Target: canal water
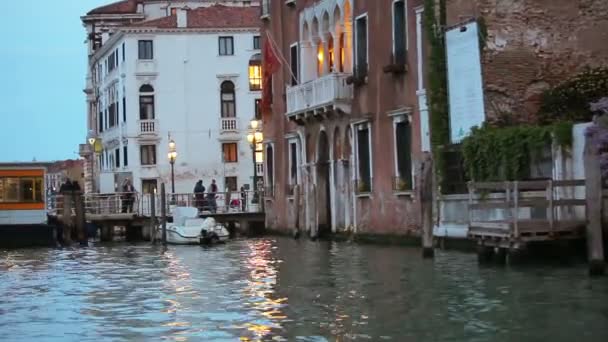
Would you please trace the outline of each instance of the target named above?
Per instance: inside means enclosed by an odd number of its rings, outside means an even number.
[[[315,242],[273,237],[233,241],[225,245],[206,248],[195,246],[171,246],[166,250],[159,246],[118,244],[94,246],[86,249],[40,249],[0,251],[0,341],[11,341],[315,341],[608,341],[608,278],[588,279],[585,264],[543,264],[516,268],[478,267],[475,254],[439,250],[434,261],[420,259],[420,249],[330,242]]]

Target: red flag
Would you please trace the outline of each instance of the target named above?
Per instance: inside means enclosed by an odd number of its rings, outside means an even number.
[[[281,63],[277,56],[271,43],[269,40],[271,38],[268,36],[264,41],[262,71],[263,78],[262,81],[262,95],[261,108],[263,113],[269,110],[272,103],[272,76],[275,72],[279,70]]]

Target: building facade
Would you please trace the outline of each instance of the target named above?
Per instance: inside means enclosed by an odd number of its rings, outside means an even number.
[[[415,190],[416,169],[422,153],[430,149],[423,62],[422,1],[408,0],[363,1],[357,0],[288,1],[262,1],[262,36],[266,61],[268,54],[276,54],[282,62],[281,68],[272,77],[272,106],[264,114],[266,185],[274,187],[266,192],[265,202],[267,226],[272,229],[302,229],[315,236],[330,232],[337,233],[418,235],[420,227],[419,204]]]
[[[84,187],[84,160],[80,159],[73,160],[69,159],[67,160],[58,161],[50,163],[47,167],[46,176],[46,188],[47,192],[54,193],[58,191],[67,178],[72,182],[77,182],[81,189]]]
[[[89,140],[94,144],[92,148],[83,147],[90,164],[94,164],[86,190],[105,192],[121,191],[122,180],[130,177],[137,192],[151,193],[165,182],[169,192],[174,177],[176,193],[190,193],[199,178],[208,186],[214,178],[221,190],[235,190],[252,183],[253,171],[252,150],[246,139],[247,125],[256,115],[257,102],[261,96],[261,58],[259,46],[259,8],[248,1],[226,1],[220,6],[212,1],[123,1],[91,11],[83,20],[90,35],[89,75],[87,81]],[[170,142],[174,142],[177,154],[173,175],[168,157]]]

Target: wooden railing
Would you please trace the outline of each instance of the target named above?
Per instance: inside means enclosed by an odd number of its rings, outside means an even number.
[[[263,191],[240,191],[238,192],[218,192],[214,196],[207,193],[201,194],[186,193],[166,194],[166,200],[167,212],[171,212],[172,207],[185,206],[197,207],[201,214],[210,213],[233,213],[240,212],[249,213],[262,212],[254,197],[262,195]],[[149,217],[155,207],[155,214],[159,216],[161,205],[161,194],[115,193],[90,193],[82,195],[85,213],[89,215],[116,215],[120,214],[144,216]],[[64,209],[64,195],[50,195],[48,211],[50,215],[63,215]]]
[[[496,234],[506,234],[516,238],[522,234],[537,231],[543,231],[553,233],[565,227],[571,226],[585,220],[575,215],[574,207],[586,206],[586,199],[577,197],[576,187],[585,187],[585,180],[543,180],[541,181],[487,182],[469,182],[468,186],[469,192],[469,226],[473,228],[484,228],[497,230]],[[545,209],[545,219],[534,219],[530,217],[521,217],[521,210],[531,208]],[[494,213],[495,219],[480,219],[475,216],[480,212],[485,212],[487,217],[489,213]],[[500,230],[508,230],[501,233]],[[501,214],[497,214],[500,210]]]

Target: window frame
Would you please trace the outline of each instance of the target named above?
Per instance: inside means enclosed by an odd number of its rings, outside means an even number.
[[[261,105],[262,99],[254,99],[254,116],[256,120],[262,120],[262,116]]]
[[[367,12],[360,15],[355,18],[355,29],[354,42],[355,56],[354,60],[355,70],[359,73],[363,70],[364,74],[360,76],[367,76],[369,69],[369,20]],[[361,69],[360,61],[359,41],[359,27],[358,23],[360,19],[365,19],[365,65],[365,69]]]
[[[225,80],[220,85],[220,112],[221,118],[237,118],[236,97],[236,86],[234,82],[230,80]],[[228,100],[224,99],[224,95],[231,95],[233,98]],[[232,84],[232,89],[225,89],[224,86],[229,84]],[[232,108],[232,112],[231,114],[229,108]]]
[[[226,143],[222,143],[222,159],[223,163],[238,163],[238,143],[236,142],[224,142]]]
[[[392,5],[391,11],[392,15],[392,46],[393,62],[396,64],[403,64],[407,63],[407,57],[409,48],[408,25],[408,4],[407,0],[393,0]],[[396,7],[398,3],[403,4],[403,31],[401,32],[403,35],[403,56],[397,56],[397,39],[396,35],[397,31],[396,22]]]
[[[394,173],[395,181],[403,179],[407,176],[407,186],[403,189],[399,189],[398,183],[393,183],[393,189],[397,191],[411,191],[415,189],[415,184],[414,180],[415,172],[413,161],[413,125],[411,113],[403,112],[392,114],[393,124],[393,141]],[[409,125],[409,151],[406,152],[409,154],[409,175],[402,175],[402,170],[399,169],[399,161],[400,153],[397,134],[398,125],[405,122]]]
[[[234,54],[234,36],[218,36],[218,55],[221,56],[233,56]],[[230,51],[228,51],[228,47],[225,42],[230,42]],[[222,42],[224,42],[224,46],[223,47]],[[224,51],[222,51],[222,48],[224,48]]]
[[[148,39],[146,40],[138,40],[138,60],[153,60],[154,58],[154,47],[153,40]],[[148,57],[148,52],[149,52],[149,56]],[[149,47],[149,51],[148,50]]]
[[[236,176],[225,176],[224,179],[224,191],[226,192],[231,191],[229,192],[234,192],[238,191],[238,177]],[[234,187],[235,188],[230,188],[229,185],[228,179],[233,180],[235,181],[233,183]]]
[[[353,143],[354,151],[354,157],[356,164],[356,171],[355,173],[357,184],[361,181],[369,181],[368,188],[366,191],[359,191],[358,189],[354,189],[358,192],[363,193],[371,193],[373,190],[373,160],[372,137],[372,131],[371,122],[365,119],[365,121],[353,123],[352,128],[354,144]],[[363,130],[367,130],[368,156],[369,180],[363,180],[361,174],[361,160],[360,150],[359,131]]]
[[[298,42],[297,42],[290,45],[290,59],[289,61],[290,65],[289,65],[294,75],[290,75],[290,80],[291,86],[294,86],[299,84],[300,72],[300,47]],[[294,57],[293,50],[295,47],[295,66],[294,63]]]
[[[146,144],[144,145],[140,145],[140,165],[145,166],[152,166],[157,165],[157,149],[156,144]],[[151,161],[147,159],[152,159]],[[151,150],[152,152],[148,151]],[[145,154],[145,159],[144,157]]]
[[[253,50],[261,50],[261,39],[260,35],[254,35],[253,38]]]

